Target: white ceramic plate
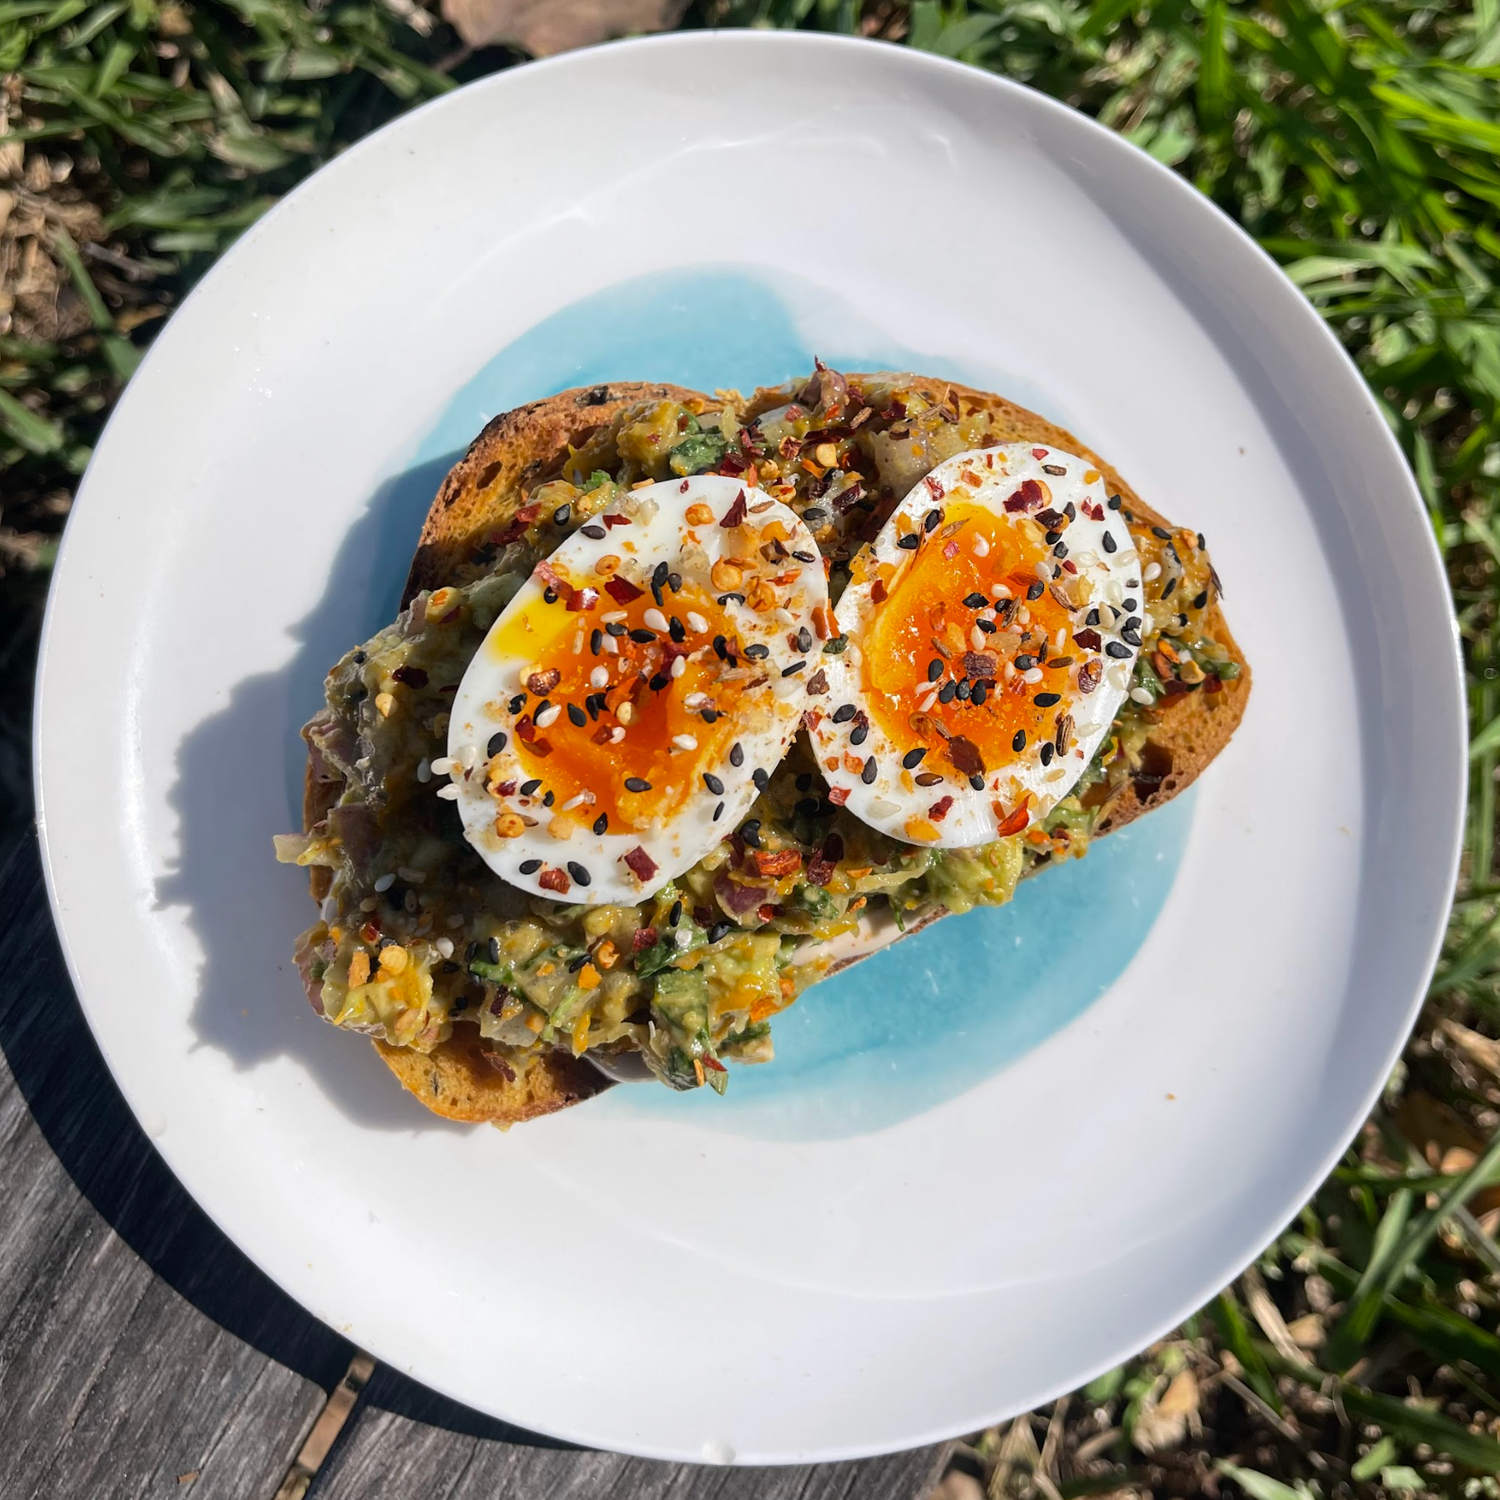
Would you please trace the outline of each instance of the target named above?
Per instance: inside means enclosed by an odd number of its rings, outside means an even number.
[[[36,723],[39,797],[52,898],[82,1004],[123,1091],[168,1162],[222,1229],[306,1307],[396,1367],[508,1421],[582,1442],[661,1457],[790,1462],[886,1451],[969,1430],[1069,1389],[1164,1332],[1239,1271],[1326,1172],[1370,1105],[1412,1020],[1443,925],[1460,833],[1463,723],[1456,639],[1438,559],[1410,477],[1355,371],[1299,295],[1236,228],[1164,168],[1064,107],[977,71],[884,45],[744,33],[686,35],[597,49],[502,74],[421,109],[345,154],[250,231],[173,319],[123,399],[82,486],[51,598]],[[1207,532],[1256,682],[1244,726],[1192,795],[1024,889],[1012,909],[951,921],[805,999],[778,1024],[779,1063],[735,1072],[728,1100],[635,1086],[505,1135],[430,1118],[398,1091],[368,1047],[310,1016],[287,955],[310,911],[301,875],[272,863],[271,834],[298,826],[302,724],[335,657],[391,614],[420,519],[447,461],[495,410],[570,385],[623,376],[744,387],[806,369],[814,351],[855,368],[910,365],[1017,396],[1095,444],[1159,510]],[[1112,916],[1087,948],[1067,936],[1081,903]]]

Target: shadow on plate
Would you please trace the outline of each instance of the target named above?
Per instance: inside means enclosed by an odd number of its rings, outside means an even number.
[[[342,543],[323,597],[297,627],[298,650],[283,668],[238,682],[224,708],[204,721],[181,744],[171,801],[180,827],[178,862],[156,887],[159,905],[183,909],[204,955],[191,1021],[201,1042],[224,1052],[239,1068],[252,1068],[281,1056],[295,1057],[342,1112],[360,1124],[391,1131],[466,1131],[474,1128],[435,1117],[406,1098],[370,1045],[323,1023],[311,1011],[290,955],[294,935],[315,918],[305,879],[295,869],[275,865],[270,837],[299,828],[306,749],[296,731],[321,705],[324,675],[345,651],[394,617],[413,546],[434,493],[459,454],[449,453],[411,468],[382,485]]]

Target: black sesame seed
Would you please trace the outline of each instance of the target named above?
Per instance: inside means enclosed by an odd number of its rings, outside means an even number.
[[[499,753],[504,749],[507,742],[507,735],[502,731],[492,736],[487,745],[487,755],[493,756]]]
[[[811,790],[812,784],[812,776],[807,773],[802,773],[797,776],[795,780],[796,789],[800,792],[806,793]]]
[[[1199,610],[1203,609],[1207,604],[1209,595],[1206,589],[1193,599],[1193,607]]]
[[[721,779],[712,773],[703,773],[703,781],[708,790],[716,796],[723,795],[724,785]]]
[[[743,748],[738,741],[731,748],[729,755],[729,760],[731,765],[738,767],[743,764],[744,756]]]
[[[727,643],[726,638],[722,635],[716,635],[713,640],[712,645],[716,654],[721,660],[727,658]]]
[[[1206,543],[1204,535],[1201,531],[1196,534],[1196,542],[1198,550],[1206,550]]]
[[[1014,665],[1017,671],[1022,672],[1029,670],[1036,665],[1037,659],[1034,655],[1022,653],[1015,658]]]
[[[633,793],[641,793],[652,789],[652,783],[640,777],[631,776],[624,779],[624,787]]]
[[[850,732],[850,743],[855,746],[862,745],[868,736],[869,728],[867,724],[857,724]]]
[[[613,637],[619,638],[624,637],[627,633],[627,629],[623,623],[618,621],[611,621],[604,626],[606,632]]]
[[[712,821],[717,822],[721,817],[724,811],[725,805],[721,800],[716,806],[712,817]]]
[[[807,664],[806,660],[799,660],[782,669],[781,674],[782,678],[786,678],[805,670]]]
[[[943,518],[943,512],[939,509],[932,509],[924,516],[923,528],[925,532],[930,533],[940,524]]]
[[[956,686],[956,696],[959,701],[969,701],[971,693],[971,686],[967,680],[960,680]]]
[[[1120,630],[1122,640],[1132,647],[1141,647],[1141,638],[1137,629],[1131,625],[1127,625]]]
[[[587,868],[577,861],[568,861],[567,870],[577,885],[586,887],[591,884],[591,876]]]
[[[555,590],[549,586],[544,588],[543,595],[544,603],[549,604],[557,603],[558,596]]]
[[[701,716],[704,722],[711,725],[716,722],[720,715],[716,709],[706,707],[701,710]]]
[[[670,574],[668,564],[664,561],[660,561],[653,571],[652,580],[653,587],[665,587],[669,581]]]
[[[533,858],[521,862],[518,868],[519,873],[526,875],[530,875],[537,872],[540,868],[542,862],[538,859]]]
[[[543,805],[550,808],[554,804],[555,796],[553,792],[549,789],[543,796],[542,801]]]
[[[568,961],[566,968],[569,973],[577,973],[589,959],[589,955],[586,950]]]
[[[1162,591],[1161,598],[1164,600],[1169,597],[1175,590],[1179,581],[1178,577],[1175,575],[1168,580],[1166,587]]]
[[[1098,608],[1096,607],[1090,610],[1085,619],[1086,626],[1097,626],[1100,622],[1100,614]]]
[[[897,543],[898,547],[905,550],[916,550],[920,544],[920,537],[915,533],[911,533],[901,537]]]
[[[909,770],[920,764],[927,752],[925,747],[917,747],[907,752],[902,759],[902,767]]]
[[[579,705],[571,703],[567,707],[568,718],[576,727],[585,727],[588,721],[586,713]]]
[[[608,817],[607,813],[601,813],[592,826],[592,832],[596,835],[600,835],[604,834],[608,826]]]
[[[1111,554],[1116,553],[1118,545],[1112,533],[1107,530],[1102,534],[1102,545],[1105,552]]]
[[[604,693],[592,693],[585,700],[585,708],[590,718],[596,721],[606,702]]]
[[[674,571],[667,574],[667,585],[670,591],[674,593],[680,592],[683,582],[682,575]]]
[[[668,918],[668,925],[673,927],[677,926],[681,918],[683,911],[683,903],[679,900],[675,900],[669,911]]]
[[[1107,504],[1109,509],[1115,510],[1119,510],[1121,506],[1121,498],[1118,494],[1108,497]]]
[[[1064,513],[1070,522],[1076,519],[1076,509],[1073,503],[1070,501],[1064,505]]]
[[[1024,750],[1026,742],[1026,733],[1024,729],[1019,729],[1013,737],[1012,744],[1013,752],[1018,753]]]
[[[1105,653],[1115,659],[1127,659],[1131,654],[1130,648],[1118,642],[1110,641],[1105,644]]]
[[[629,631],[629,636],[632,641],[642,644],[648,644],[654,642],[657,638],[655,632],[644,628],[637,628]]]
[[[352,660],[355,665],[363,665],[368,659],[367,653],[362,650],[353,653]]]
[[[852,702],[840,706],[832,715],[833,722],[841,724],[853,719],[857,711],[856,707]],[[929,680],[932,675],[929,671]]]
[[[733,930],[733,924],[727,921],[720,921],[711,925],[706,932],[706,938],[709,943],[715,943],[727,935]]]
[[[970,701],[975,706],[982,706],[988,694],[987,680],[981,679],[973,684],[970,695]]]
[[[875,758],[871,756],[865,760],[861,773],[861,781],[867,785],[873,784],[877,775],[877,767]]]
[[[828,511],[821,507],[814,506],[807,509],[802,513],[802,519],[809,525],[820,523],[828,518]]]
[[[648,689],[653,692],[659,692],[667,687],[671,679],[666,673],[658,673],[649,678]]]
[[[743,653],[747,659],[756,660],[765,659],[769,654],[769,647],[763,643],[756,643],[745,647]]]
[[[469,943],[466,948],[465,953],[465,962],[471,963],[477,958],[480,951],[480,943],[476,940]],[[540,867],[540,861],[531,862],[538,868]],[[530,873],[529,869],[524,873]]]
[[[761,848],[760,830],[762,825],[760,819],[749,819],[741,826],[740,833],[745,843],[751,847]]]
[[[501,955],[498,937],[493,936],[488,939],[486,951],[488,960],[491,964],[499,964]]]
[[[1051,546],[1059,541],[1061,535],[1061,531],[1049,530],[1044,535],[1044,541],[1046,545]]]
[[[982,775],[975,773],[969,776],[969,783],[972,789],[978,791],[984,790],[985,783]]]
[[[509,712],[513,715],[519,713],[525,704],[527,695],[523,692],[515,695],[510,699],[507,706]]]
[[[1142,623],[1142,618],[1136,615],[1131,615],[1125,622],[1124,629],[1133,629],[1138,630]],[[1126,608],[1134,608],[1134,601],[1125,601]]]
[[[583,535],[596,540],[605,538],[606,528],[601,525],[591,523],[585,525],[580,528]]]
[[[591,654],[597,656],[601,653],[603,636],[601,631],[597,627],[591,631],[590,640],[590,648]]]
[[[957,683],[950,681],[943,686],[938,695],[938,701],[945,704],[952,702],[957,691]]]
[[[568,525],[571,519],[571,507],[570,503],[564,503],[554,510],[552,517],[553,523],[560,527]]]
[[[1060,558],[1065,558],[1068,554],[1068,549],[1064,541],[1058,541],[1053,548],[1053,556]]]
[[[1122,607],[1128,612],[1134,612],[1138,607],[1138,602],[1134,597],[1122,599]]]
[[[744,594],[736,592],[731,592],[718,596],[717,601],[720,607],[724,607],[732,602],[741,605],[745,605],[746,599]]]
[[[1042,743],[1039,751],[1039,755],[1041,762],[1044,767],[1050,765],[1052,759],[1055,751],[1055,747],[1051,741],[1046,741]]]
[[[819,799],[811,797],[805,797],[798,800],[794,806],[794,813],[806,817],[816,816],[821,806]]]
[[[989,603],[987,596],[978,592],[973,592],[965,597],[962,602],[969,609],[975,610],[987,607]]]
[[[1045,708],[1053,706],[1060,701],[1060,695],[1054,692],[1044,692],[1036,695],[1033,701],[1038,707]]]
[[[769,772],[763,768],[757,768],[752,774],[752,782],[758,791],[765,792],[769,781]]]
[[[1034,601],[1039,598],[1045,590],[1045,584],[1039,580],[1029,586],[1027,592],[1027,596],[1028,601]]]
[[[798,629],[796,640],[798,650],[805,653],[810,651],[812,647],[812,636],[809,630],[804,626]]]
[[[681,643],[685,638],[685,627],[679,618],[674,615],[669,619],[669,636],[673,642]]]
[[[809,553],[805,551],[797,550],[791,554],[794,559],[805,564],[817,561],[815,554]]]
[[[541,787],[542,783],[540,778],[534,778],[526,781],[521,784],[520,789],[521,794],[528,797],[534,795],[537,790]]]
[[[1169,541],[1173,538],[1171,532],[1165,528],[1158,526],[1152,526],[1151,531],[1153,536],[1164,541]]]

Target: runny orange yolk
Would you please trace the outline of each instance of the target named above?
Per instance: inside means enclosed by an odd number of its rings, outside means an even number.
[[[605,815],[609,832],[660,825],[683,808],[691,796],[710,796],[702,775],[723,766],[735,738],[745,686],[766,674],[742,657],[734,667],[713,650],[715,636],[726,637],[726,655],[737,654],[736,629],[713,598],[689,583],[675,594],[664,590],[660,614],[683,624],[680,644],[645,618],[658,607],[649,591],[622,604],[591,579],[599,595],[587,608],[571,609],[566,595],[550,605],[541,598],[515,616],[490,644],[505,663],[526,662],[521,676],[546,683],[554,671],[558,679],[542,693],[530,693],[512,741],[531,777],[541,779],[536,798],[552,792],[554,814],[582,791],[594,796],[567,815],[586,827]],[[543,728],[533,722],[546,703],[563,710]],[[631,631],[650,631],[652,641],[631,639]],[[602,667],[605,685],[595,687],[593,673]],[[672,676],[673,660],[683,658],[681,675]],[[646,783],[644,790],[630,790],[626,780]],[[690,614],[707,627],[691,629]],[[618,632],[606,631],[606,615]]]
[[[1039,580],[1035,565],[1045,563],[1050,576],[1053,560],[1039,528],[1024,522],[1015,526],[983,507],[949,505],[943,530],[927,538],[904,568],[881,564],[877,570],[888,596],[877,603],[862,646],[862,671],[868,709],[895,745],[908,749],[923,745],[930,751],[923,770],[945,769],[944,737],[935,726],[973,743],[989,771],[1015,758],[1017,734],[1025,731],[1024,750],[1055,737],[1058,717],[1066,712],[1083,655],[1072,643],[1073,614],[1045,588],[1035,600],[1026,595]],[[972,632],[985,612],[962,602],[977,593],[999,607],[1000,617],[977,649]],[[985,684],[981,705],[946,692],[925,709],[933,688],[961,682]],[[1016,606],[1006,621],[1011,605],[993,595],[994,584],[1004,584]],[[1022,673],[1034,664],[1041,672],[1041,680],[1026,682]],[[1038,707],[1036,697],[1060,694],[1060,702]],[[975,555],[976,536],[989,545],[985,556]],[[1004,674],[1007,661],[1018,669],[1008,682]],[[929,679],[929,666],[936,660],[941,673]]]

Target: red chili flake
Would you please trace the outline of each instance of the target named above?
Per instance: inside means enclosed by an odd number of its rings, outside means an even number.
[[[985,768],[983,758],[977,746],[965,736],[957,735],[947,742],[948,757],[957,769],[965,775],[984,774]]]
[[[1214,694],[1223,690],[1223,680],[1216,674],[1208,674],[1205,678],[1203,685],[1204,691],[1210,694]]]
[[[712,925],[716,919],[716,914],[711,908],[701,905],[695,905],[692,910],[692,914],[695,921],[699,926],[706,928]]]
[[[428,674],[424,669],[404,665],[395,669],[392,674],[395,680],[415,689],[425,687],[428,682]]]
[[[782,439],[778,447],[778,452],[783,459],[792,459],[798,454],[799,444],[795,436],[789,435]]]
[[[888,598],[888,592],[883,581],[877,578],[872,585],[871,592],[871,599],[873,603],[882,603]]]
[[[1078,570],[1076,566],[1071,559],[1065,559],[1062,565],[1065,571],[1072,575],[1076,575]]]
[[[729,509],[719,523],[720,527],[724,529],[732,529],[740,525],[745,521],[748,511],[745,492],[742,488],[737,494]]]
[[[1102,677],[1103,668],[1101,662],[1095,660],[1080,667],[1078,674],[1078,685],[1081,692],[1086,695],[1094,691]]]
[[[951,539],[944,545],[942,555],[946,560],[950,560],[957,555],[959,548],[956,540]]]
[[[780,878],[793,873],[801,867],[802,857],[796,849],[785,849],[777,851],[753,850],[753,861],[758,873],[763,877],[772,878]]]
[[[829,684],[824,669],[819,668],[807,682],[805,690],[806,694],[811,696],[824,695],[829,692]]]
[[[602,745],[610,741],[612,734],[612,726],[601,724],[591,737],[592,744]]]
[[[892,422],[904,419],[907,414],[907,408],[905,403],[898,399],[891,401],[887,408],[880,415],[882,420]]]
[[[727,453],[718,466],[718,472],[727,477],[737,477],[745,473],[750,466],[748,460],[738,453]]]
[[[1030,513],[1038,509],[1043,503],[1044,497],[1039,483],[1033,479],[1026,479],[1004,503],[1004,509],[1008,512]]]
[[[990,653],[964,652],[963,665],[965,674],[970,678],[983,679],[995,679],[998,674],[998,658]]]
[[[953,796],[947,795],[931,805],[928,810],[928,817],[934,821],[942,821],[946,817],[954,802]]]
[[[1191,691],[1189,685],[1176,679],[1171,679],[1163,684],[1163,701],[1173,703],[1181,698],[1185,698]]]
[[[602,524],[608,529],[631,524],[630,519],[625,516],[613,513],[607,513],[601,517]]]
[[[829,834],[820,849],[809,861],[807,871],[808,880],[814,885],[823,886],[827,885],[844,853],[844,844],[841,836],[835,832]]]
[[[757,910],[757,915],[764,921],[769,921],[780,915],[782,909],[779,905],[772,903],[764,903]]]
[[[571,612],[585,612],[593,609],[599,599],[599,592],[591,586],[572,591],[568,598],[567,609]]]
[[[997,837],[1008,837],[1019,833],[1025,829],[1030,820],[1030,815],[1027,806],[1023,803],[1007,815],[1003,816],[997,829]],[[998,802],[995,806],[998,815],[1003,811]]]
[[[525,742],[530,743],[536,739],[537,732],[529,715],[523,715],[516,721],[515,728],[516,736]]]
[[[538,877],[538,883],[544,889],[560,894],[565,894],[569,891],[571,884],[570,879],[566,872],[559,868],[553,867],[545,867]]]
[[[500,532],[492,534],[490,539],[499,545],[506,545],[520,538],[532,522],[536,520],[542,510],[540,504],[532,504],[520,508]]]
[[[925,476],[923,482],[934,500],[941,500],[945,493],[944,485],[930,474]]]
[[[609,579],[605,585],[605,590],[618,604],[627,604],[643,596],[643,591],[632,584],[626,579],[616,576]]]
[[[635,876],[642,882],[650,880],[658,871],[657,864],[641,846],[636,846],[621,857],[623,861]]]
[[[503,796],[509,796],[515,794],[518,783],[512,779],[499,784],[497,788],[498,793]]]
[[[551,692],[560,683],[561,673],[556,667],[543,670],[535,670],[528,675],[525,686],[529,692],[539,697]]]
[[[828,801],[835,806],[843,806],[848,802],[849,792],[847,788],[831,788],[828,794]]]
[[[560,596],[565,595],[571,591],[571,586],[550,564],[546,559],[537,564],[533,571],[533,577]]]
[[[638,953],[655,944],[658,936],[656,926],[648,926],[637,929],[632,938],[632,951]]]
[[[365,943],[370,944],[376,943],[381,935],[381,928],[376,920],[372,919],[363,924],[360,929],[360,935]]]
[[[1082,505],[1083,512],[1087,518],[1096,521],[1101,521],[1105,518],[1103,508],[1096,503],[1085,500]]]
[[[1048,449],[1038,447],[1031,450],[1033,457],[1039,460],[1048,457]]]
[[[727,1072],[727,1068],[716,1058],[706,1053],[699,1059],[704,1067],[715,1072]]]
[[[786,408],[784,414],[785,421],[795,421],[801,418],[805,414],[802,407],[794,403]]]
[[[1097,652],[1102,650],[1102,639],[1096,629],[1090,627],[1075,633],[1072,639],[1080,648]]]
[[[535,738],[528,743],[528,748],[531,754],[538,758],[547,758],[552,752],[553,748],[548,740],[544,738]]]
[[[488,1066],[495,1070],[508,1082],[515,1082],[516,1075],[509,1063],[498,1053],[484,1048],[480,1054]]]
[[[1034,519],[1048,530],[1061,530],[1067,525],[1067,518],[1062,512],[1050,507],[1037,513]]]

